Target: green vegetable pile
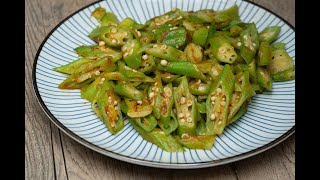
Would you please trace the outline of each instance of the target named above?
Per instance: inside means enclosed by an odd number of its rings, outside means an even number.
[[[94,10],[91,15],[102,24],[87,36],[97,42],[97,45],[76,47],[75,51],[81,58],[61,67],[54,68],[53,70],[70,75],[59,85],[59,89],[81,89],[81,97],[91,102],[91,107],[102,121],[113,135],[124,128],[124,116],[126,116],[131,124],[145,140],[155,144],[164,150],[170,152],[180,152],[185,151],[184,147],[191,149],[211,149],[216,135],[222,134],[225,127],[240,118],[247,110],[250,98],[258,93],[272,90],[272,82],[293,80],[295,76],[294,62],[285,49],[285,44],[280,42],[271,44],[282,29],[278,26],[271,26],[258,33],[255,23],[245,23],[240,20],[237,6],[233,6],[225,10],[219,11],[210,10],[186,11],[176,9],[151,19],[142,25],[130,18],[125,18],[120,23],[115,15],[101,7]]]

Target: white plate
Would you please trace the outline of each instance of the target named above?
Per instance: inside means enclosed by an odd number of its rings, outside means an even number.
[[[136,132],[126,119],[124,129],[116,135],[111,135],[105,126],[93,112],[88,101],[81,99],[79,90],[61,90],[56,87],[67,77],[63,74],[53,71],[52,68],[66,64],[78,58],[73,49],[81,45],[91,45],[97,44],[86,36],[99,24],[95,19],[90,17],[91,11],[100,6],[116,14],[119,20],[130,17],[141,23],[155,16],[165,13],[175,7],[185,10],[211,9],[218,10],[227,8],[235,4],[239,5],[239,12],[241,19],[245,22],[255,22],[259,32],[268,26],[277,25],[283,27],[276,41],[287,43],[286,48],[290,56],[295,60],[295,29],[283,19],[266,9],[250,2],[239,0],[191,0],[187,1],[179,0],[143,0],[139,1],[131,0],[108,0],[93,3],[70,15],[52,30],[42,43],[35,58],[33,71],[34,89],[41,106],[53,122],[65,133],[80,143],[96,151],[113,158],[136,164],[153,167],[182,169],[189,168],[199,168],[219,165],[232,162],[249,157],[262,152],[274,146],[290,136],[295,131],[295,81],[273,83],[273,90],[253,97],[253,103],[249,105],[248,112],[240,119],[226,128],[222,135],[217,137],[214,146],[211,150],[188,150],[183,153],[169,153],[146,141]]]

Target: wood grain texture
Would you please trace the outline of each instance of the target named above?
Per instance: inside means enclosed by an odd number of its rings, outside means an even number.
[[[227,180],[238,179],[242,180],[259,179],[273,179],[286,180],[295,178],[295,134],[275,147],[265,152],[250,158],[233,163],[216,167],[193,170],[168,170],[144,167],[127,163],[107,157],[91,150],[81,145],[61,132],[49,119],[43,111],[37,101],[33,91],[31,73],[32,75],[32,67],[35,55],[41,43],[48,33],[62,20],[73,12],[94,1],[90,0],[35,0],[31,1],[26,1],[25,16],[25,32],[26,36],[25,43],[25,82],[26,86],[25,93],[25,158],[25,173],[26,179],[83,179],[87,180],[112,179],[187,179],[222,179]],[[282,17],[294,26],[295,24],[295,5],[294,0],[271,0],[267,1],[263,0],[252,0],[252,1],[269,9]]]

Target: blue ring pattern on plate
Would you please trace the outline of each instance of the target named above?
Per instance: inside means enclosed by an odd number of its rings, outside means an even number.
[[[129,16],[141,24],[148,19],[168,11],[175,7],[185,10],[213,9],[220,10],[227,8],[235,4],[239,5],[239,12],[241,19],[245,22],[255,22],[259,31],[268,26],[275,25],[281,26],[282,30],[275,42],[281,41],[287,44],[286,48],[290,56],[295,58],[295,32],[293,27],[284,20],[255,4],[240,0],[203,0],[199,1],[193,0],[186,1],[180,0],[165,1],[153,0],[143,0],[136,3],[131,0],[107,0],[90,4],[67,18],[51,32],[40,47],[35,60],[33,72],[34,88],[38,99],[42,107],[54,123],[63,131],[79,142],[99,152],[114,158],[141,165],[166,168],[195,168],[212,166],[227,163],[248,157],[268,149],[286,138],[294,132],[295,122],[295,81],[273,83],[273,90],[256,96],[252,100],[247,113],[235,123],[227,127],[222,135],[217,136],[214,146],[211,150],[188,150],[183,153],[169,153],[146,141],[134,130],[126,119],[124,129],[116,135],[111,135],[103,124],[91,109],[89,102],[81,98],[78,90],[61,90],[57,87],[67,76],[52,70],[52,68],[66,64],[78,58],[73,48],[83,45],[92,45],[96,43],[86,36],[99,24],[95,19],[90,17],[90,13],[97,7],[103,7],[115,13],[119,20]]]

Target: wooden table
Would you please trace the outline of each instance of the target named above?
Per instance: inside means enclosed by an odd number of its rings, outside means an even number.
[[[295,178],[295,134],[280,144],[273,148],[253,157],[229,164],[216,167],[193,170],[168,170],[144,167],[127,163],[104,156],[81,145],[60,131],[49,119],[41,108],[37,101],[32,89],[32,66],[36,52],[43,40],[47,35],[59,22],[72,13],[84,6],[94,1],[92,0],[32,0],[26,1],[25,14],[25,32],[26,36],[25,43],[25,83],[26,85],[25,94],[25,171],[26,179],[76,179],[94,180],[105,179],[191,179],[240,179],[247,180],[251,179],[255,180],[260,179],[279,179],[283,180]],[[280,15],[295,27],[295,5],[294,0],[250,0],[263,6]]]

